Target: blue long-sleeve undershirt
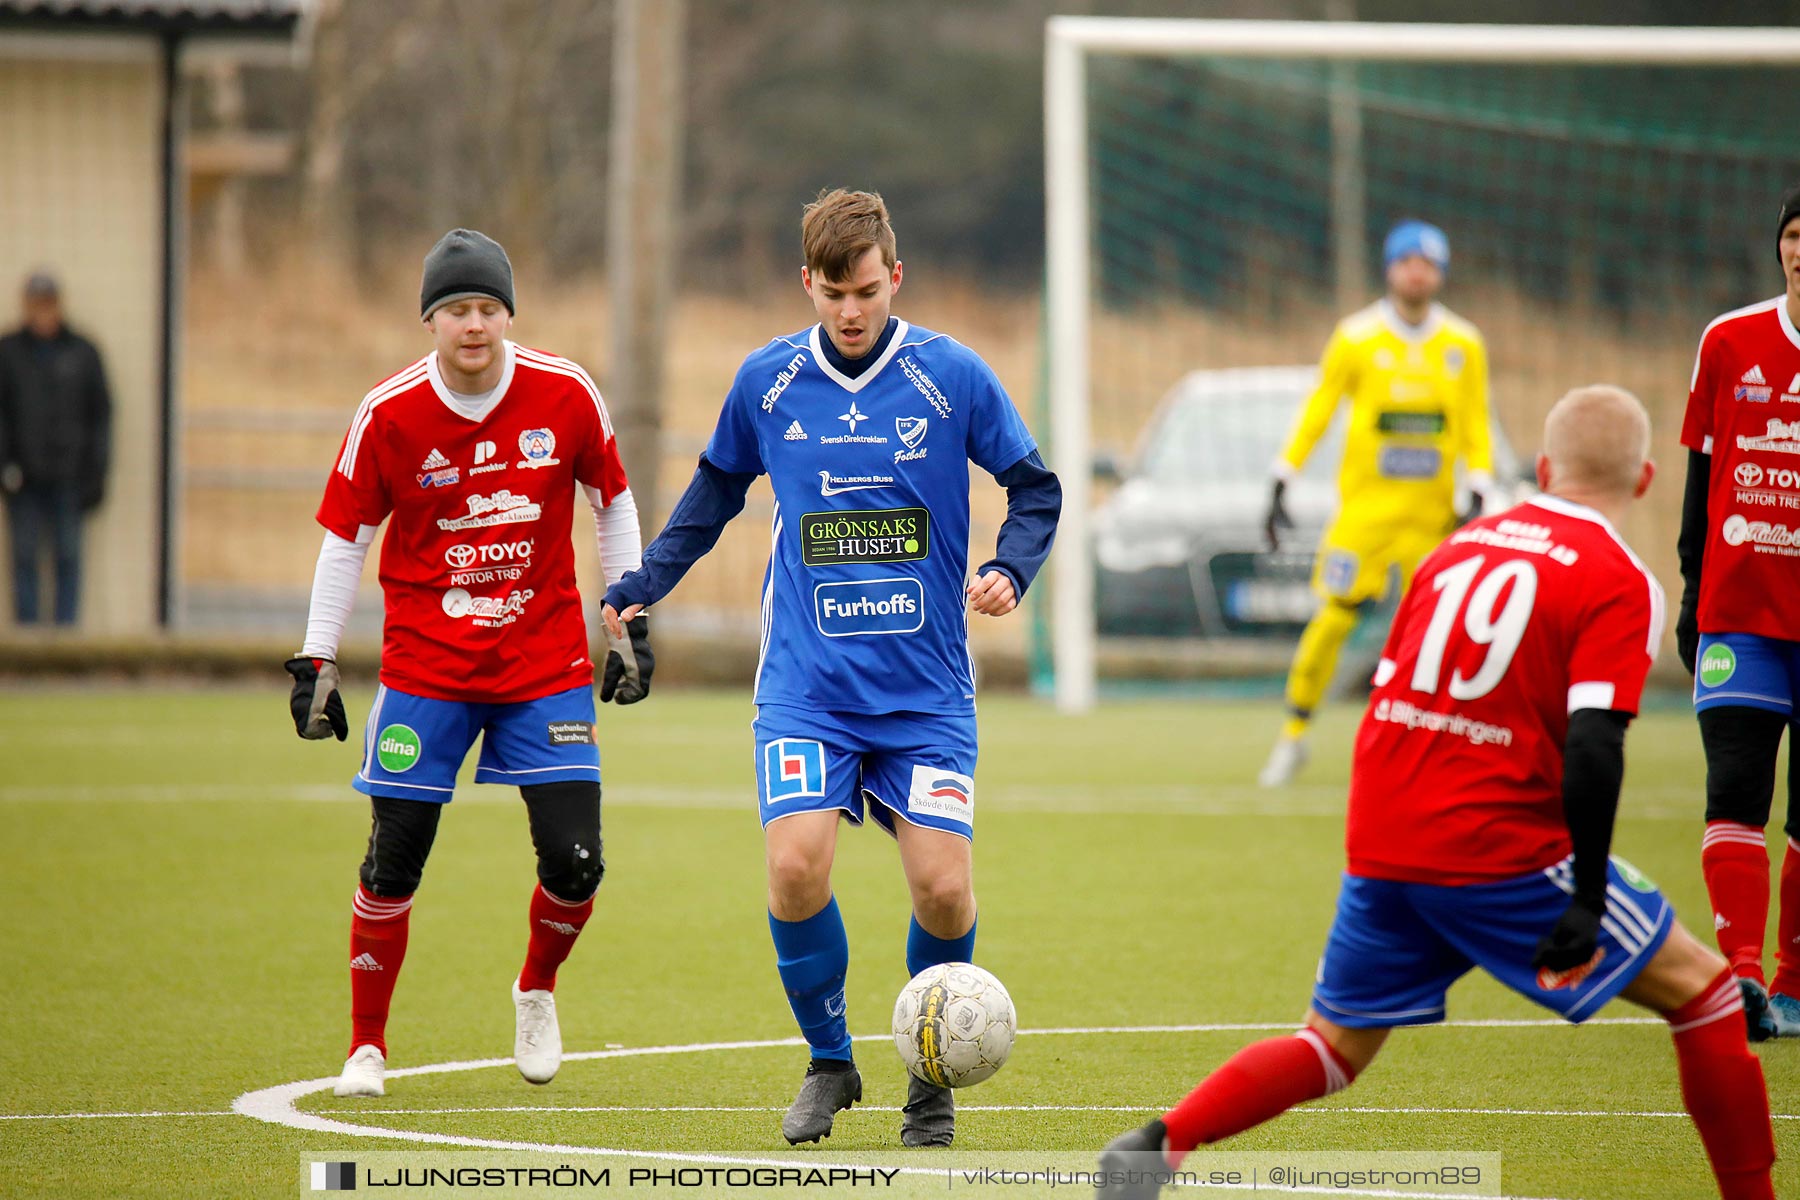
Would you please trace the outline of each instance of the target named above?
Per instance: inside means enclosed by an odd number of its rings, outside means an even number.
[[[727,523],[741,511],[755,474],[725,472],[702,456],[690,484],[676,505],[667,524],[643,552],[643,567],[628,573],[606,591],[605,602],[619,612],[634,604],[649,606],[666,597],[699,559],[713,548]],[[1008,493],[1007,515],[998,534],[996,556],[978,568],[977,575],[998,569],[1008,576],[1021,599],[1050,551],[1061,506],[1061,487],[1055,475],[1046,468],[1038,452],[1034,451],[994,477]]]

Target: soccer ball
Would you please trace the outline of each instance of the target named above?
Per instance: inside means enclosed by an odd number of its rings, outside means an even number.
[[[977,1084],[993,1076],[1008,1059],[1018,1026],[1013,1003],[1005,987],[990,972],[968,963],[948,963],[927,968],[912,979],[900,993],[894,1010],[893,1029],[896,1047],[909,1072],[924,1082],[955,1088]]]

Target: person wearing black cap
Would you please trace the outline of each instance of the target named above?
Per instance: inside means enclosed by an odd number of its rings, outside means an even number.
[[[511,985],[517,1068],[531,1083],[549,1083],[561,1061],[561,1040],[554,1000],[555,976],[588,919],[603,872],[594,674],[570,541],[574,498],[584,493],[593,511],[604,580],[612,584],[642,560],[636,509],[604,402],[588,373],[569,359],[517,345],[506,337],[515,309],[512,267],[502,246],[480,233],[456,228],[425,256],[419,309],[436,349],[370,390],[358,407],[329,478],[317,519],[325,527],[303,647],[284,667],[293,678],[289,710],[301,738],[346,740],[349,724],[335,659],[368,548],[383,520],[388,526],[379,568],[386,612],[379,687],[368,712],[363,763],[351,786],[370,797],[373,823],[351,910],[351,1048],[335,1089],[340,1097],[383,1094],[387,1015],[406,950],[411,903],[461,764],[479,735],[482,744],[474,781],[519,787],[538,862],[523,965]],[[607,647],[600,699],[625,704],[647,696],[654,661],[641,617]]]
[[[1790,751],[1785,855],[1780,877],[1777,972],[1767,987],[1762,963],[1770,896],[1770,866],[1764,830],[1771,813],[1777,759],[1784,730],[1792,726],[1800,693],[1800,220],[1800,186],[1787,191],[1778,210],[1775,249],[1786,282],[1783,294],[1721,315],[1705,327],[1697,354],[1681,438],[1690,455],[1677,553],[1685,586],[1676,625],[1678,653],[1695,680],[1695,705],[1707,762],[1706,826],[1701,857],[1719,944],[1739,977],[1751,1039],[1800,1036],[1800,806],[1800,756]]]
[[[6,498],[13,569],[16,620],[23,625],[40,621],[40,561],[47,550],[55,567],[54,622],[63,626],[74,625],[79,613],[82,519],[97,508],[104,497],[110,456],[112,405],[102,358],[94,343],[68,327],[63,318],[59,286],[53,276],[41,270],[29,276],[23,290],[23,327],[0,339],[0,491]]]

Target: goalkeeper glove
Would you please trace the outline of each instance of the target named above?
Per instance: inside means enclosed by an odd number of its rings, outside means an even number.
[[[654,658],[648,638],[647,617],[640,614],[624,624],[625,637],[616,639],[606,630],[608,649],[604,664],[600,694],[601,702],[615,702],[622,705],[635,703],[648,696],[654,665]]]
[[[346,711],[339,689],[339,672],[334,660],[299,655],[284,663],[286,671],[295,678],[290,700],[290,707],[298,736],[311,740],[323,739],[334,734],[339,741],[346,741],[348,729]]]
[[[1294,523],[1285,508],[1284,497],[1286,486],[1285,480],[1276,479],[1273,483],[1264,524],[1264,531],[1269,551],[1278,551],[1280,543],[1279,529],[1293,529]]]
[[[1576,895],[1572,900],[1551,932],[1540,940],[1532,961],[1533,968],[1565,973],[1586,963],[1595,955],[1601,919],[1604,913],[1604,901],[1595,902]]]

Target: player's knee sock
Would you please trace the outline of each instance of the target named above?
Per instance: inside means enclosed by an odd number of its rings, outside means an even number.
[[[967,933],[955,938],[943,939],[931,934],[919,924],[916,915],[911,919],[906,948],[906,962],[909,975],[915,976],[930,966],[954,962],[971,962],[976,936],[976,921],[972,921]]]
[[[1769,902],[1769,862],[1763,829],[1729,820],[1708,821],[1701,854],[1703,872],[1713,911],[1718,944],[1737,975],[1763,982],[1762,954]]]
[[[1766,1085],[1759,1059],[1748,1049],[1741,996],[1734,973],[1726,969],[1698,997],[1678,1009],[1664,1014],[1671,1027],[1685,1106],[1694,1121],[1718,1181],[1723,1200],[1775,1200],[1770,1176],[1775,1150]]]
[[[529,907],[530,936],[524,963],[518,977],[518,986],[522,991],[554,989],[557,970],[567,957],[593,911],[594,896],[574,903],[551,895],[540,883],[534,890]]]
[[[1308,1027],[1291,1036],[1267,1039],[1245,1047],[1206,1078],[1164,1118],[1170,1166],[1178,1166],[1183,1156],[1198,1145],[1216,1142],[1267,1121],[1294,1106],[1344,1089],[1356,1077],[1348,1062],[1316,1031]]]
[[[1777,968],[1771,991],[1800,998],[1800,840],[1788,837],[1780,876],[1778,929]]]
[[[385,1031],[393,990],[405,956],[412,897],[379,897],[360,884],[354,897],[350,942],[350,962],[352,1017],[351,1053],[361,1045],[374,1045],[386,1056]]]
[[[846,1017],[845,984],[849,955],[847,938],[839,909],[834,896],[820,912],[801,921],[783,921],[770,914],[769,923],[777,955],[777,966],[790,1006],[814,1059],[850,1062],[853,1058]]]
[[[1307,717],[1321,702],[1331,679],[1341,647],[1357,623],[1357,611],[1354,607],[1334,602],[1326,602],[1310,621],[1302,635],[1291,667],[1286,690],[1287,705],[1296,715],[1289,720],[1290,727],[1298,722],[1299,729],[1290,736],[1305,732]]]

